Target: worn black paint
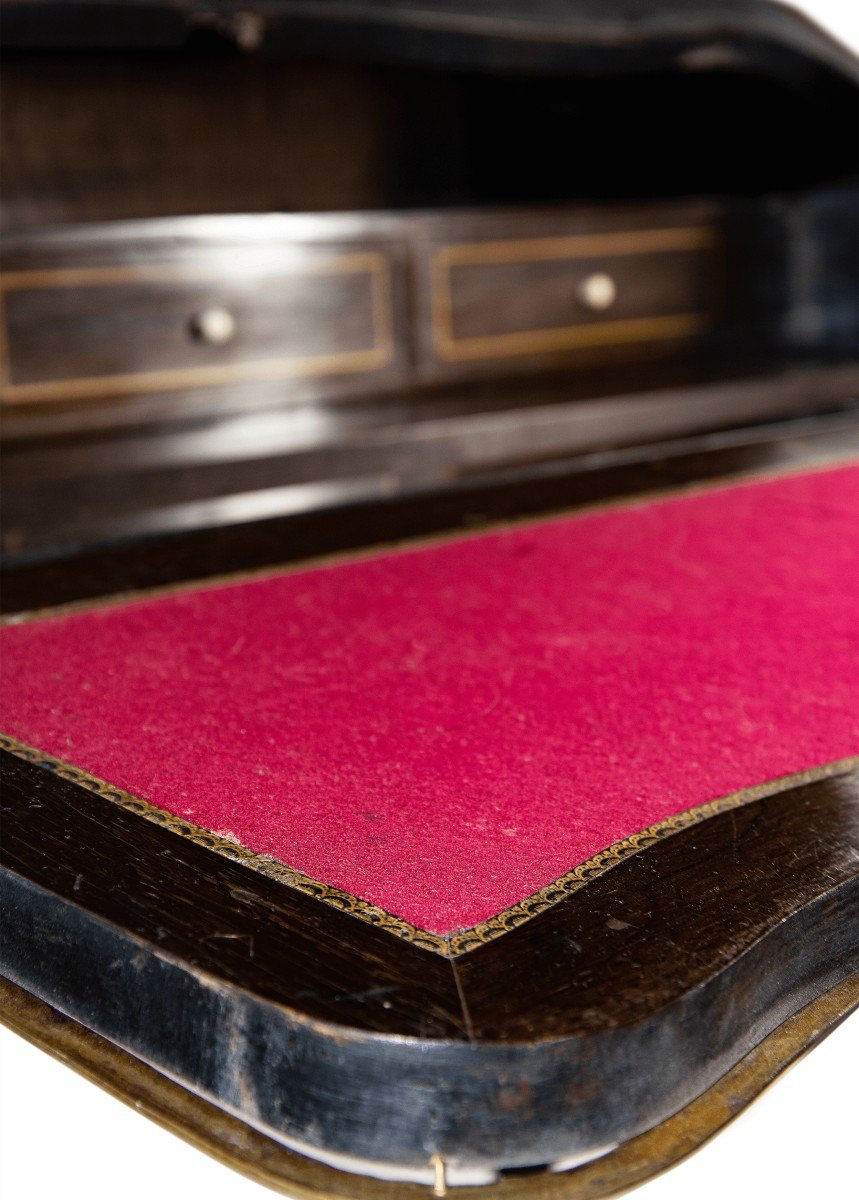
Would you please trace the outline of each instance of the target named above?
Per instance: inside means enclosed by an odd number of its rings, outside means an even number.
[[[12,980],[252,1123],[297,1145],[419,1168],[436,1152],[454,1163],[490,1168],[538,1165],[627,1140],[690,1101],[795,1010],[859,968],[857,929],[859,773],[830,779],[770,796],[687,829],[633,856],[544,914],[452,964],[330,909],[130,814],[42,768],[5,755],[3,895],[7,915],[2,971]]]

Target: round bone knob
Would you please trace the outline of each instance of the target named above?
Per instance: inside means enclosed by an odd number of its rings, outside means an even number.
[[[586,277],[579,286],[578,293],[580,301],[584,306],[593,311],[603,311],[609,308],[614,304],[617,294],[617,287],[613,278],[605,272],[597,272]]]
[[[201,340],[211,345],[224,345],[232,340],[236,331],[235,317],[226,309],[218,306],[211,306],[202,310],[193,317],[191,324],[191,328],[194,335]]]

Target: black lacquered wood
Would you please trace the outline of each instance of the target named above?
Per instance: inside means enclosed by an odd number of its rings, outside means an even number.
[[[856,772],[792,788],[721,814],[642,850],[526,924],[452,961],[386,934],[130,814],[42,767],[5,755],[3,889],[8,914],[2,962],[7,976],[166,1071],[296,1144],[421,1168],[432,1152],[482,1168],[539,1164],[629,1138],[699,1094],[781,1020],[858,968],[856,930],[859,782]]]

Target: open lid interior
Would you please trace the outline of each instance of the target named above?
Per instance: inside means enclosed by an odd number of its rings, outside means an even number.
[[[216,212],[389,210],[693,196],[752,196],[840,182],[856,174],[859,146],[855,67],[849,55],[794,12],[764,3],[637,5],[618,3],[445,3],[429,7],[405,0],[390,3],[156,4],[12,3],[5,5],[4,227]]]
[[[763,0],[459,0],[271,0],[267,3],[7,0],[1,13],[4,38],[2,169],[5,270],[19,273],[9,300],[5,551],[15,562],[200,530],[201,573],[251,562],[245,535],[215,553],[208,531],[334,516],[307,536],[317,550],[348,511],[379,507],[382,535],[419,527],[406,498],[425,497],[430,528],[489,511],[491,495],[506,512],[571,502],[571,490],[540,491],[539,482],[637,461],[796,420],[840,420],[855,398],[858,70],[852,56],[796,13]],[[295,274],[294,259],[324,253],[374,262],[381,275]],[[609,312],[591,311],[581,302],[585,280],[609,273],[619,299]],[[459,260],[487,240],[503,244],[500,264]],[[201,317],[229,319],[227,339],[201,337]],[[651,253],[663,230],[690,243]],[[528,241],[551,241],[543,257]]]

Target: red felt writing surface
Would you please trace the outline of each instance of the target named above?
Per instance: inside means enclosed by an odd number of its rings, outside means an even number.
[[[859,654],[859,468],[850,466],[720,487],[667,499],[651,500],[244,582],[212,586],[9,626],[1,632],[3,730],[165,809],[440,934],[475,924],[510,906],[620,838],[707,800],[859,752],[859,721],[854,684]]]

